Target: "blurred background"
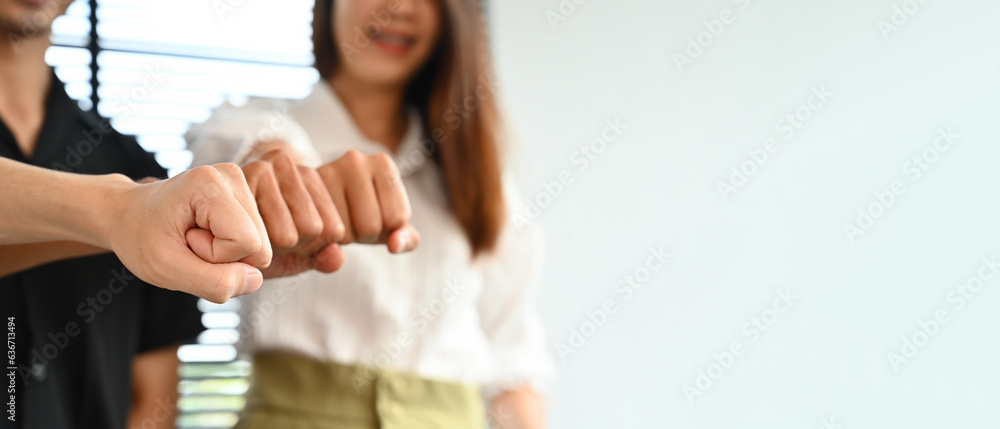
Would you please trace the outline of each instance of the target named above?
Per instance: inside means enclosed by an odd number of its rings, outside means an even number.
[[[509,0],[487,3],[499,86],[516,139],[509,153],[527,207],[521,220],[542,224],[548,240],[539,302],[559,376],[550,393],[550,423],[553,428],[659,427],[680,428],[772,428],[995,427],[999,377],[996,329],[1000,326],[1000,204],[995,186],[1000,183],[1000,28],[996,24],[1000,3],[983,0],[848,0],[833,2],[778,0],[671,0],[662,2],[587,0]],[[191,163],[181,135],[226,100],[238,104],[253,96],[302,98],[318,78],[311,65],[311,0],[93,0],[76,2],[54,25],[54,45],[47,58],[80,106],[110,117],[119,131],[131,134],[175,175]],[[204,304],[206,331],[197,344],[183,347],[182,427],[229,427],[242,404],[249,364],[234,360],[238,301],[222,306]]]

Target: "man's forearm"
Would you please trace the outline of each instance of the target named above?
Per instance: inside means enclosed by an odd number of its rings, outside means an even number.
[[[109,252],[109,250],[82,243],[66,241],[35,243],[11,245],[0,245],[0,277],[5,276],[49,263],[68,259],[95,255]]]
[[[272,252],[264,225],[244,176],[237,165],[227,163],[194,168],[167,180],[138,184],[120,174],[97,176],[79,175],[48,170],[0,158],[0,239],[0,246],[65,240],[83,243],[113,251],[130,271],[148,283],[165,288],[184,291],[217,303],[257,290],[264,280],[260,270],[270,265]]]
[[[58,240],[70,240],[107,248],[106,231],[113,222],[109,217],[123,193],[134,183],[120,175],[92,176],[80,175],[47,170],[0,158],[0,180],[4,181],[0,189],[0,244],[31,243]]]

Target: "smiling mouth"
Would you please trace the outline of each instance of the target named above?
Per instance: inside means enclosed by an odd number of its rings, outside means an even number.
[[[45,4],[49,0],[19,0],[19,3],[26,6],[38,8]]]
[[[416,43],[415,38],[396,35],[383,32],[376,32],[369,34],[369,37],[383,50],[393,54],[403,54]]]

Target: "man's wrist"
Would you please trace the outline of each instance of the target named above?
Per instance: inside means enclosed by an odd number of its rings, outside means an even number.
[[[79,195],[87,195],[88,203],[79,205],[79,218],[69,224],[75,225],[79,241],[107,249],[113,250],[114,235],[121,227],[121,216],[129,201],[131,192],[140,186],[124,175],[116,174],[88,177],[87,183],[80,183]]]

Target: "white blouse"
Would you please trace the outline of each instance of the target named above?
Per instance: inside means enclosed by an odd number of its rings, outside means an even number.
[[[350,148],[365,153],[389,152],[399,165],[412,207],[412,223],[421,235],[421,244],[415,251],[394,256],[383,246],[353,244],[342,247],[347,261],[338,272],[326,274],[314,271],[289,278],[266,281],[260,291],[245,298],[241,331],[242,351],[275,350],[296,352],[326,361],[400,371],[434,379],[481,383],[487,396],[528,383],[542,390],[554,372],[534,300],[542,253],[540,232],[530,227],[515,229],[509,220],[494,251],[472,259],[471,248],[458,221],[449,208],[442,173],[421,143],[423,132],[418,116],[411,111],[408,130],[396,155],[364,137],[333,90],[321,80],[306,99],[291,102],[263,99],[252,100],[242,107],[221,106],[206,123],[193,127],[187,136],[198,166],[241,158],[255,140],[283,139],[290,142],[310,166],[333,161]],[[504,192],[511,214],[520,203],[510,179],[505,177]]]

